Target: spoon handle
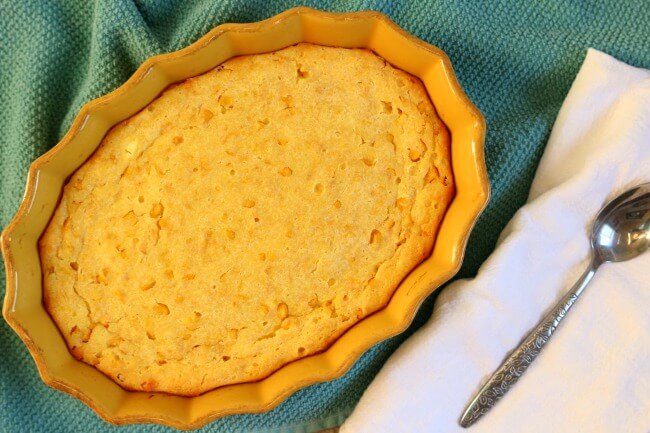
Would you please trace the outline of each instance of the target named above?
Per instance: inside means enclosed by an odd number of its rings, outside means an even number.
[[[592,261],[588,268],[570,290],[530,333],[526,337],[520,345],[511,353],[469,404],[461,418],[460,425],[465,428],[470,426],[490,410],[509,390],[519,379],[536,358],[547,343],[560,323],[594,275],[598,266],[598,262]]]

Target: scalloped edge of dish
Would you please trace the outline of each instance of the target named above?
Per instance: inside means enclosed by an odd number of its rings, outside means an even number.
[[[218,26],[189,46],[176,52],[155,56],[144,62],[124,84],[109,94],[89,102],[83,106],[66,134],[57,145],[33,162],[29,169],[25,193],[17,213],[5,229],[0,239],[7,274],[7,287],[3,309],[4,318],[24,342],[35,361],[42,380],[51,387],[65,392],[84,402],[106,421],[116,424],[143,423],[156,423],[183,429],[198,428],[219,417],[241,413],[256,413],[270,410],[296,391],[307,386],[339,377],[371,346],[403,331],[409,326],[421,302],[459,270],[471,229],[489,200],[489,185],[484,159],[485,122],[480,112],[469,100],[458,83],[449,60],[441,50],[407,33],[381,13],[370,11],[346,13],[329,13],[299,6],[257,23],[225,24]],[[177,69],[192,69],[190,55],[207,48],[222,36],[230,34],[245,35],[249,38],[269,31],[290,19],[298,19],[300,30],[298,43],[324,39],[334,42],[320,45],[345,46],[336,43],[337,35],[320,35],[309,29],[318,21],[331,21],[333,25],[357,24],[370,27],[368,39],[376,36],[378,26],[410,46],[425,53],[436,62],[438,78],[449,87],[445,89],[458,106],[468,130],[464,142],[454,142],[454,129],[449,128],[452,133],[452,164],[455,145],[467,147],[472,165],[467,167],[467,178],[461,183],[441,225],[431,257],[415,269],[400,285],[386,307],[353,326],[325,351],[287,364],[261,381],[224,386],[195,397],[182,397],[153,393],[114,390],[115,385],[108,377],[102,376],[113,385],[107,394],[115,395],[114,401],[100,401],[87,390],[52,372],[44,352],[45,348],[32,338],[24,321],[16,317],[16,303],[19,299],[21,275],[15,261],[15,235],[19,228],[29,229],[28,216],[39,192],[39,177],[43,169],[61,156],[62,152],[95,116],[109,127],[130,116],[108,121],[97,112],[124,97],[161,65],[176,63]],[[173,65],[158,78],[167,81],[160,91],[169,85],[196,74],[173,78]],[[231,57],[251,53],[230,40]],[[435,95],[431,97],[445,124],[444,107],[437,106]],[[91,154],[102,139],[104,134],[92,145]],[[430,267],[435,269],[422,269],[427,261]],[[432,67],[430,62],[424,70],[430,71]],[[111,384],[97,385],[108,389]],[[372,48],[364,44],[358,48]],[[151,102],[157,94],[143,104]],[[34,229],[39,235],[42,230]],[[40,262],[37,267],[40,276]]]

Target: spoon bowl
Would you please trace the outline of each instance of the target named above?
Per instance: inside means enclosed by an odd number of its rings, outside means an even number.
[[[647,250],[650,245],[650,183],[644,183],[625,192],[607,204],[599,213],[592,229],[591,244],[594,254],[594,260],[599,263],[608,262],[618,262],[632,259]]]

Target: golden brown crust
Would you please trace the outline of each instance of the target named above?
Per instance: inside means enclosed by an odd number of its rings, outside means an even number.
[[[320,351],[357,321],[384,306],[403,277],[430,253],[438,226],[453,195],[448,132],[437,116],[421,83],[368,51],[331,48],[302,44],[273,53],[232,59],[216,69],[172,87],[146,109],[112,129],[92,157],[70,178],[53,218],[40,241],[46,305],[76,357],[93,365],[129,389],[195,395],[221,385],[260,379],[292,360]]]

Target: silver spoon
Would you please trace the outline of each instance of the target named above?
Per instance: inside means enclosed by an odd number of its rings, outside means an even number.
[[[587,269],[570,290],[541,322],[530,332],[519,346],[511,353],[469,404],[460,420],[461,427],[469,427],[490,410],[508,391],[519,379],[547,344],[557,327],[588,284],[601,264],[608,262],[617,262],[629,260],[646,251],[650,244],[650,183],[644,183],[625,192],[604,206],[597,215],[592,230],[591,239],[592,259]]]

